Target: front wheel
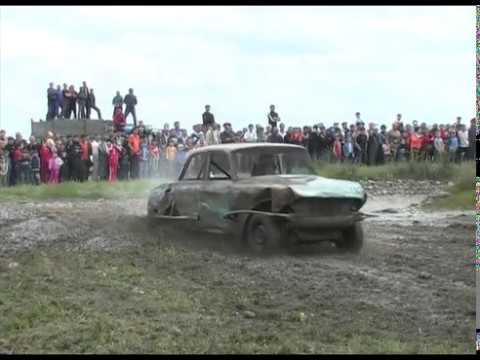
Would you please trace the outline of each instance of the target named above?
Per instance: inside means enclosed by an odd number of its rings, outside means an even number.
[[[267,254],[279,251],[284,244],[283,238],[285,233],[282,229],[283,227],[278,220],[268,216],[262,215],[253,215],[248,222],[246,232],[246,242],[250,250],[256,254]]]
[[[355,224],[348,228],[343,231],[341,239],[336,242],[336,247],[342,250],[350,252],[357,253],[362,249],[363,243],[364,238],[362,225],[360,222],[356,222]]]

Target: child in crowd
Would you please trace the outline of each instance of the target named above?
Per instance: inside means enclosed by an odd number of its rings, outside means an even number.
[[[51,158],[49,160],[49,167],[48,165],[49,172],[49,176],[48,183],[52,184],[56,184],[59,183],[60,173],[60,169],[63,163],[63,160],[59,157],[58,156],[56,151],[55,150],[52,154]]]
[[[140,178],[147,178],[149,174],[148,167],[148,147],[147,142],[145,138],[142,138],[140,146],[139,168],[140,174]]]
[[[152,141],[149,146],[149,162],[150,176],[157,176],[158,174],[159,166],[160,154],[160,150],[157,141]]]
[[[450,128],[449,135],[447,142],[449,160],[450,162],[457,161],[458,141],[455,130]]]
[[[175,175],[175,164],[177,149],[175,145],[173,140],[169,140],[168,145],[165,150],[165,157],[167,161],[167,176],[170,177],[174,177]]]

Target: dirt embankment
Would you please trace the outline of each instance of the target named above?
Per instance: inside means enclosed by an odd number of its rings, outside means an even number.
[[[275,322],[275,318],[262,319],[273,312],[281,313],[294,308],[306,309],[304,315],[318,322],[318,328],[332,327],[353,326],[352,332],[375,333],[376,329],[382,329],[405,341],[446,339],[464,344],[465,351],[473,347],[473,331],[475,324],[475,278],[473,270],[474,240],[473,212],[425,212],[419,205],[429,195],[445,191],[447,184],[424,182],[370,182],[364,183],[370,198],[363,210],[373,215],[364,222],[366,243],[360,255],[338,254],[329,246],[321,245],[303,253],[265,258],[257,258],[232,252],[227,239],[220,239],[159,233],[154,236],[147,231],[145,219],[146,200],[127,201],[59,201],[40,203],[7,204],[0,208],[0,259],[7,261],[14,259],[16,253],[47,246],[59,246],[69,251],[81,251],[89,249],[120,252],[124,249],[136,248],[141,254],[143,242],[154,240],[186,251],[186,263],[177,265],[182,269],[181,278],[201,286],[209,286],[220,291],[223,286],[253,287],[258,290],[260,300],[246,307],[232,298],[220,306],[240,323],[254,320]],[[365,327],[356,331],[357,319],[363,319]]]

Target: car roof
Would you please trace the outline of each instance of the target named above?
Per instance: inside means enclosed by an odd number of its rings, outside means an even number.
[[[217,151],[231,152],[236,150],[258,148],[258,149],[275,148],[283,148],[302,149],[306,149],[302,146],[282,143],[231,143],[229,144],[222,144],[210,145],[202,147],[192,150],[190,155],[196,154],[204,152]]]

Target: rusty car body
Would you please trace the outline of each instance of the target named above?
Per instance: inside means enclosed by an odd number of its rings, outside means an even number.
[[[150,222],[189,223],[181,226],[194,230],[226,234],[240,240],[255,252],[261,253],[306,242],[330,241],[341,249],[357,252],[363,245],[363,231],[361,225],[363,214],[359,211],[366,201],[366,194],[360,183],[317,176],[312,167],[311,160],[305,148],[298,145],[265,143],[217,144],[196,149],[189,154],[178,180],[162,184],[151,191],[148,202],[148,215]]]

